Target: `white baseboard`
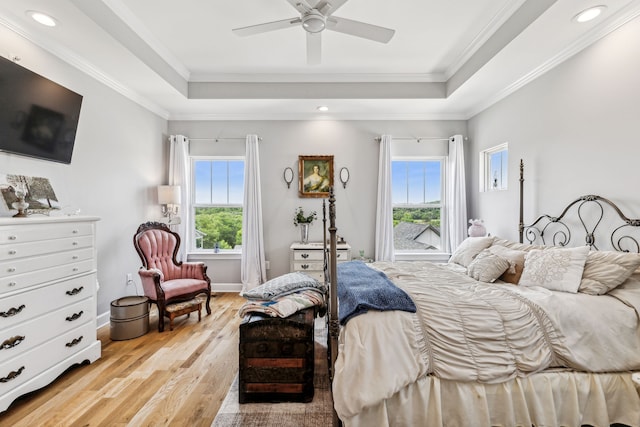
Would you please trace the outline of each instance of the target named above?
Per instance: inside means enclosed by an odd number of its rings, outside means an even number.
[[[212,290],[212,292],[241,292],[242,288],[242,284],[240,283],[213,283],[211,284]]]

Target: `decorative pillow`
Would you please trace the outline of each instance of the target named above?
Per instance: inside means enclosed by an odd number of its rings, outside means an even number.
[[[493,237],[487,236],[489,237],[469,237],[462,242],[454,252],[449,260],[449,261],[463,266],[468,267],[471,262],[481,251],[489,247],[493,241]]]
[[[521,243],[497,237],[496,236],[492,245],[497,245],[505,247],[510,249],[519,250],[527,252],[534,249],[547,250],[555,247],[553,246],[537,245],[525,243]]]
[[[467,271],[467,275],[479,281],[492,283],[506,271],[510,266],[510,262],[503,258],[490,252],[488,248],[479,253],[469,265]]]
[[[578,292],[581,292],[593,295],[601,295],[606,293],[618,286],[628,279],[640,265],[640,254],[636,253],[628,253],[609,251],[590,251],[587,258]]]
[[[278,297],[309,289],[313,289],[326,295],[326,285],[323,283],[301,272],[295,272],[293,273],[288,273],[270,280],[261,285],[242,294],[243,297],[250,300],[272,300]]]
[[[539,250],[535,249],[528,252],[525,257],[525,263],[524,268],[519,284],[525,286],[540,286],[552,290],[577,293],[581,280],[584,267],[589,251],[589,246],[572,248],[552,248],[545,250]]]
[[[524,268],[526,251],[522,250],[511,249],[494,243],[488,250],[493,254],[505,259],[510,262],[510,266],[499,278],[503,281],[514,284],[518,284]]]

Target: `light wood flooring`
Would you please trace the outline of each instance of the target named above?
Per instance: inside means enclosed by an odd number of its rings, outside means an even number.
[[[98,337],[102,343],[102,357],[92,364],[71,368],[50,385],[17,400],[0,417],[0,426],[210,426],[238,370],[238,330],[240,319],[236,313],[245,300],[236,293],[218,293],[211,300],[212,315],[207,315],[203,307],[202,321],[198,323],[197,313],[175,318],[173,331],[169,331],[167,319],[164,333],[157,332],[157,309],[153,306],[150,317],[150,332],[141,337],[123,341],[110,341],[110,325],[98,329]]]

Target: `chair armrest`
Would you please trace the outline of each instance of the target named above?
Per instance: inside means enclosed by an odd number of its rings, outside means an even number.
[[[203,280],[206,280],[206,264],[203,262],[183,262],[181,265],[181,278],[191,278]]]
[[[149,269],[140,268],[138,272],[140,277],[143,289],[144,295],[152,299],[153,300],[157,300],[158,288],[160,288],[160,284],[164,281],[164,275],[161,270],[153,268]]]

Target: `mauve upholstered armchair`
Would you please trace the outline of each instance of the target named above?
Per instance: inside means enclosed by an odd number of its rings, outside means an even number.
[[[140,225],[133,239],[134,246],[142,261],[142,267],[138,270],[145,296],[158,307],[158,329],[161,333],[164,329],[165,308],[168,304],[190,300],[201,294],[206,294],[206,301],[205,306],[207,314],[211,314],[210,302],[211,296],[211,285],[210,280],[206,273],[207,266],[201,262],[180,262],[175,259],[181,242],[178,234],[170,230],[166,224],[157,222],[148,222]]]

